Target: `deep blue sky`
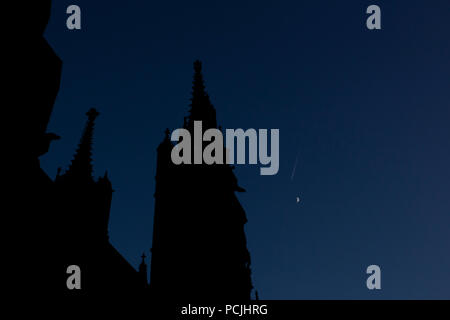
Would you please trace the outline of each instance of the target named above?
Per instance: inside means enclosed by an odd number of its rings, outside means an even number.
[[[46,32],[47,39],[64,62],[61,88],[48,130],[63,136],[40,161],[52,178],[59,166],[66,168],[72,158],[86,120],[85,113],[92,106],[101,112],[95,131],[94,164],[96,177],[108,170],[115,190],[111,211],[110,232],[112,243],[136,268],[141,254],[151,247],[156,149],[166,128],[180,128],[188,109],[194,60],[202,59],[207,89],[217,110],[218,121],[225,128],[280,128],[280,172],[275,176],[259,176],[259,166],[237,166],[236,173],[240,183],[248,192],[238,195],[248,215],[247,237],[252,259],[254,284],[263,299],[368,298],[450,298],[450,13],[450,0],[345,1],[116,1],[54,0],[51,20]],[[82,8],[82,31],[68,31],[65,25],[66,7],[75,3]],[[382,9],[382,31],[370,31],[365,28],[366,7],[377,3]],[[378,264],[382,271],[382,291],[375,292],[367,290],[365,269],[371,264]],[[291,175],[297,153],[298,165],[293,181]]]

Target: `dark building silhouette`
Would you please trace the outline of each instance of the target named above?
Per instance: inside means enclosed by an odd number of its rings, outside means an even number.
[[[175,165],[171,159],[172,144],[167,130],[164,140],[157,149],[157,163],[154,224],[150,283],[152,295],[158,298],[169,297],[180,300],[249,300],[252,288],[250,264],[250,257],[246,244],[244,226],[247,221],[245,213],[235,194],[244,190],[238,186],[232,166],[226,165],[187,164]],[[216,113],[205,90],[201,69],[201,63],[196,61],[189,115],[184,122],[184,128],[190,131],[192,138],[194,121],[202,121],[203,130],[210,128],[217,128]]]
[[[113,190],[107,175],[95,181],[92,176],[91,154],[94,120],[98,113],[92,108],[88,113],[88,121],[78,149],[68,170],[53,181],[40,167],[39,157],[48,152],[51,141],[59,138],[57,134],[47,132],[47,127],[56,97],[59,90],[62,62],[42,36],[50,16],[51,0],[28,3],[19,2],[12,12],[17,25],[12,28],[15,33],[3,39],[3,43],[9,59],[3,59],[7,88],[4,93],[9,104],[6,110],[6,118],[14,127],[2,149],[5,161],[5,180],[6,188],[4,224],[10,232],[6,232],[4,256],[5,260],[6,290],[12,293],[26,294],[35,291],[34,298],[49,296],[58,297],[64,294],[94,296],[134,292],[139,293],[146,287],[138,273],[116,250],[110,243],[108,237],[108,221]],[[68,290],[66,283],[68,277],[67,268],[71,265],[78,265],[81,269],[81,290]]]
[[[55,180],[55,190],[58,201],[57,211],[64,213],[63,226],[64,232],[59,239],[65,242],[65,265],[75,264],[79,266],[83,272],[82,281],[83,292],[95,294],[102,293],[113,294],[137,291],[146,287],[147,283],[138,273],[116,250],[109,242],[108,231],[108,226],[113,189],[106,173],[96,181],[92,175],[92,148],[94,121],[99,114],[95,109],[90,109],[87,113],[88,119],[80,142],[73,159],[67,171],[62,175],[58,169],[58,174]]]
[[[47,152],[51,141],[59,137],[55,134],[46,132],[55,99],[59,89],[62,63],[44,38],[43,33],[50,15],[51,0],[45,0],[26,4],[20,1],[12,3],[12,8],[7,10],[7,16],[15,23],[5,28],[5,35],[2,39],[2,51],[7,55],[2,61],[2,74],[5,86],[2,92],[4,116],[3,127],[9,128],[2,145],[2,160],[4,176],[3,185],[7,187],[3,197],[2,224],[6,230],[1,233],[4,237],[3,264],[5,280],[3,288],[5,292],[22,294],[34,291],[42,292],[43,288],[55,289],[58,281],[54,278],[63,273],[56,257],[58,250],[56,243],[59,225],[55,224],[55,213],[52,207],[54,200],[53,194],[54,188],[53,182],[40,167],[39,157]]]
[[[70,165],[63,173],[60,168],[54,181],[40,168],[39,157],[49,152],[50,142],[60,138],[57,134],[47,132],[47,127],[59,88],[62,62],[42,36],[50,15],[51,0],[27,4],[27,10],[20,10],[22,25],[16,29],[18,36],[2,40],[10,59],[3,60],[8,86],[4,93],[11,104],[6,109],[6,119],[14,125],[14,131],[9,132],[3,148],[6,172],[5,182],[7,190],[3,223],[12,232],[6,232],[6,248],[3,252],[6,288],[10,293],[27,294],[34,291],[34,298],[43,298],[78,295],[91,297],[126,296],[197,300],[249,300],[252,287],[250,273],[250,256],[246,246],[244,227],[246,215],[234,193],[241,189],[229,165],[173,165],[170,158],[172,144],[169,139],[169,131],[157,151],[157,161],[154,228],[151,267],[151,287],[149,291],[145,254],[138,269],[133,268],[109,242],[108,227],[113,188],[107,174],[97,179],[93,178],[92,151],[95,118],[100,114],[93,108],[86,113],[88,118],[80,142]],[[202,120],[204,129],[217,127],[215,111],[204,89],[200,62],[196,62],[191,108],[183,126],[192,132],[193,120]],[[72,264],[81,268],[81,290],[69,290],[66,285],[67,269]]]

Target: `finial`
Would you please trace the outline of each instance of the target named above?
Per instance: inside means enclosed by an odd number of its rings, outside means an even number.
[[[202,68],[202,64],[200,60],[196,60],[194,63],[194,70],[196,73],[200,73]]]
[[[99,114],[99,113],[95,108],[91,108],[86,114],[91,121],[91,119],[94,120]]]
[[[168,139],[170,135],[170,130],[167,128],[166,127],[165,134],[165,138]]]

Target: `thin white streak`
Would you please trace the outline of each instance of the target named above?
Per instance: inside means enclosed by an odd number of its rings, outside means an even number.
[[[291,181],[293,180],[295,173],[296,168],[298,161],[298,154],[297,154],[294,165],[291,176]]]

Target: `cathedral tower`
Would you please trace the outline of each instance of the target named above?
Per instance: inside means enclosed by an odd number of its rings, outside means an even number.
[[[178,300],[246,301],[250,299],[250,293],[252,289],[249,253],[247,249],[244,226],[247,221],[245,213],[234,192],[244,190],[239,187],[231,166],[224,164],[204,165],[173,165],[170,155],[173,145],[170,140],[168,129],[164,139],[157,149],[157,163],[153,238],[150,283],[152,293],[155,298],[169,297]],[[191,103],[188,117],[184,120],[184,127],[193,134],[193,122],[201,120],[204,130],[217,127],[216,112],[205,89],[200,61],[195,61],[194,66],[194,73]]]
[[[58,241],[65,244],[65,251],[59,253],[63,262],[63,266],[68,266],[74,264],[80,267],[82,274],[82,289],[79,294],[94,295],[112,295],[122,292],[141,292],[146,286],[146,279],[142,279],[139,274],[120,254],[109,242],[108,228],[113,190],[107,173],[95,180],[93,176],[92,159],[92,149],[94,122],[99,113],[94,109],[90,109],[86,114],[88,118],[79,144],[72,161],[67,171],[61,174],[59,169],[55,182],[57,196],[56,196],[59,218],[57,225],[62,226]],[[78,294],[75,292],[64,291],[69,294]],[[65,286],[65,281],[60,282]]]

